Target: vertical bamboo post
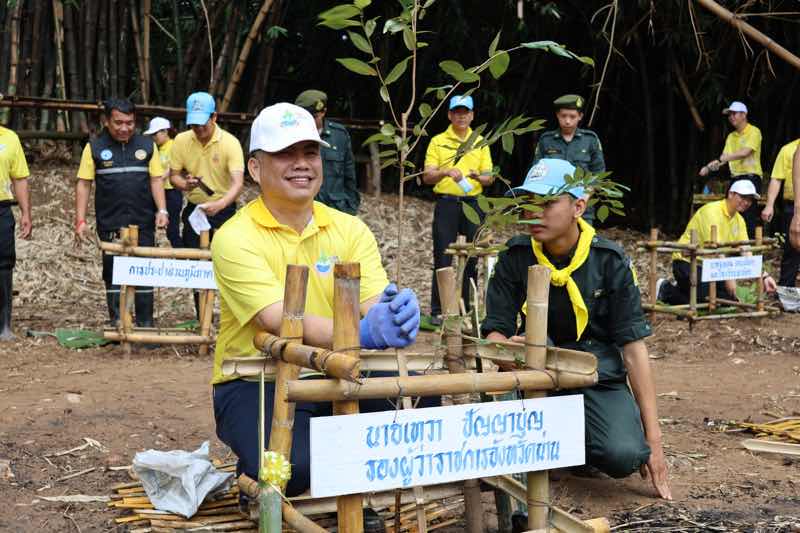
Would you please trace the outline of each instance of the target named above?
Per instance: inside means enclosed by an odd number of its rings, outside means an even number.
[[[205,337],[210,334],[213,313],[214,291],[211,289],[201,290],[199,296],[199,303],[198,307],[200,327],[200,334]],[[210,246],[210,232],[206,230],[200,233],[200,249],[208,249]],[[198,351],[199,355],[203,356],[208,355],[209,345],[205,344],[200,344]]]
[[[697,291],[698,285],[697,272],[698,260],[696,250],[691,250],[690,267],[690,320],[696,316],[697,312]],[[697,230],[693,229],[690,232],[690,244],[696,246],[698,243],[698,237]]]
[[[259,455],[258,478],[259,528],[259,533],[280,533],[282,529],[282,501],[280,496],[270,484],[261,479],[261,473],[264,466],[265,434],[265,408],[264,404],[265,398],[265,374],[263,368],[259,376],[259,408],[258,431],[258,445]]]
[[[657,303],[657,253],[656,246],[654,245],[650,247],[650,263],[649,282],[650,302],[654,307]],[[653,243],[658,240],[659,231],[658,228],[651,228],[650,233],[650,241]],[[649,313],[651,323],[655,320],[656,314],[654,310]]]
[[[128,287],[123,285],[119,287],[118,326],[120,333],[124,335],[130,333],[132,323],[128,305]],[[121,228],[120,233],[120,237],[121,241],[124,246],[131,246],[130,237],[130,228]],[[128,354],[131,352],[131,346],[127,341],[123,341],[122,346],[125,353]]]
[[[436,273],[442,311],[444,319],[443,325],[446,347],[445,361],[451,374],[466,373],[466,366],[463,357],[461,323],[459,310],[460,292],[460,286],[457,287],[456,273],[452,267],[438,268]],[[483,512],[479,482],[476,478],[464,481],[464,491],[467,531],[471,533],[480,533],[484,530],[483,523]],[[470,403],[470,395],[453,395],[453,404],[465,404]]]
[[[551,272],[548,268],[540,265],[535,265],[528,268],[527,283],[527,310],[525,326],[525,339],[526,343],[525,352],[526,366],[530,368],[544,369],[546,365],[546,352],[548,317],[548,304]],[[548,523],[550,506],[549,483],[549,470],[527,473],[528,529],[548,529]],[[525,398],[536,398],[546,396],[545,392],[525,392]]]
[[[717,286],[716,282],[710,282],[708,295],[709,311],[712,312],[716,309],[717,301]],[[712,244],[717,244],[718,240],[718,228],[716,225],[712,225],[710,229],[710,233],[711,239]]]
[[[461,255],[466,252],[461,250],[462,246],[466,244],[466,236],[462,235],[457,235],[456,244],[463,245],[456,248],[456,253],[453,257],[453,262],[456,269],[456,293],[459,302],[462,297],[463,280],[465,275],[467,262],[469,258],[467,255]]]
[[[762,266],[761,275],[757,282],[757,296],[756,309],[759,313],[764,310],[764,303],[762,299],[763,293],[763,261]],[[755,229],[755,245],[760,247],[763,243],[763,227],[758,225]]]
[[[337,263],[334,267],[334,285],[333,350],[358,358],[360,354],[359,321],[360,317],[360,263]],[[342,533],[363,533],[363,520],[362,494],[352,494],[337,497],[337,509],[338,531]],[[333,415],[355,414],[359,413],[359,405],[357,400],[333,402]]]
[[[370,163],[369,165],[371,169],[370,178],[372,182],[371,186],[373,195],[377,198],[381,198],[381,166],[379,152],[379,148],[377,143],[369,143]]]

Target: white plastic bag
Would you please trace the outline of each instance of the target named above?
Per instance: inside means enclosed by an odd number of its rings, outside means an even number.
[[[778,286],[777,290],[778,296],[784,311],[791,312],[800,310],[800,289],[793,287],[786,287]]]
[[[209,442],[205,441],[198,449],[193,452],[174,450],[167,452],[152,450],[137,453],[133,460],[133,469],[141,481],[147,495],[156,509],[180,514],[188,518],[194,515],[206,496],[214,491],[227,489],[233,478],[233,473],[218,472],[209,459]]]

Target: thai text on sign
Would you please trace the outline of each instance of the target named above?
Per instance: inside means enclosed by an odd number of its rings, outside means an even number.
[[[150,258],[142,257],[135,257],[115,256],[113,264],[113,275],[112,282],[117,285],[207,289],[216,289],[211,261]]]
[[[316,418],[311,419],[311,493],[314,498],[386,490],[419,485],[428,485],[468,479],[579,465],[585,463],[584,420],[583,397],[579,395],[508,401]]]
[[[707,282],[742,279],[760,278],[762,271],[762,255],[752,256],[734,257],[711,259],[704,259],[702,265],[702,271],[701,282]]]

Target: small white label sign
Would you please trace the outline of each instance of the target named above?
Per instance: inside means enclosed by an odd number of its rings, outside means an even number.
[[[483,477],[580,465],[585,463],[584,418],[583,396],[578,395],[520,400],[315,418],[311,419],[311,494],[314,498],[388,490],[419,485],[428,485]]]
[[[708,259],[703,260],[701,282],[711,282],[727,280],[760,278],[762,271],[762,255],[749,256]]]
[[[112,282],[117,285],[207,289],[216,289],[211,261],[168,259],[116,256],[113,259],[113,273]]]

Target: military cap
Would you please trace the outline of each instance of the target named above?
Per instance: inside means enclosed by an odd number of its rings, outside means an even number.
[[[553,101],[553,104],[556,109],[568,109],[577,110],[582,112],[586,102],[580,95],[568,94],[560,97]]]
[[[326,107],[328,98],[326,93],[322,91],[313,89],[309,89],[302,92],[298,95],[294,103],[299,106],[309,110],[312,114],[324,110]]]

